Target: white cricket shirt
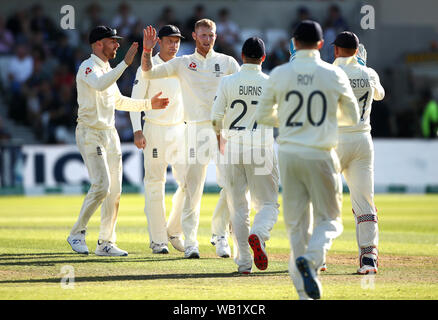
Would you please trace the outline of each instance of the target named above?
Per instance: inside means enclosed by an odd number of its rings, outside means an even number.
[[[82,62],[79,68],[76,78],[77,87],[78,115],[77,122],[96,129],[107,129],[114,128],[115,120],[115,110],[128,111],[142,111],[151,109],[151,105],[150,100],[140,100],[122,96],[116,83],[117,80],[128,66],[123,60],[113,70],[108,62],[103,62],[100,58],[93,54],[89,58]]]
[[[259,105],[260,99],[265,88],[269,77],[261,71],[261,66],[254,64],[243,64],[240,71],[234,74],[222,78],[216,94],[216,98],[212,109],[211,118],[216,134],[220,134],[221,128],[225,139],[230,142],[234,143],[258,145],[260,143],[273,145],[273,128],[258,124],[256,124],[255,117],[256,110]],[[269,137],[267,140],[261,139],[263,133],[263,138]]]
[[[320,57],[319,50],[298,50],[293,61],[277,67],[271,72],[256,115],[257,122],[262,124],[279,126],[279,135],[277,139],[279,145],[295,145],[326,150],[330,150],[336,146],[338,138],[338,124],[353,125],[358,124],[359,118],[358,105],[347,76],[343,70],[338,67],[325,62]],[[278,111],[272,106],[278,103]]]
[[[148,80],[142,77],[141,65],[137,71],[132,91],[131,97],[138,99],[151,98],[162,90],[162,98],[169,98],[169,105],[164,109],[146,111],[144,119],[148,122],[167,126],[182,123],[184,119],[184,113],[181,88],[178,78],[164,78],[152,80]],[[142,130],[141,125],[141,112],[130,112],[131,123],[134,131]],[[159,56],[157,53],[152,59],[154,65],[157,65],[165,63]]]
[[[184,114],[186,122],[201,122],[210,121],[211,110],[217,88],[221,77],[237,72],[240,68],[237,62],[233,57],[210,50],[205,58],[195,50],[194,54],[178,57],[159,65],[154,65],[151,70],[142,73],[146,79],[154,79],[166,77],[177,77],[180,81],[182,92],[184,107]]]
[[[349,57],[342,57],[335,60],[333,64],[339,66],[347,74],[351,86],[359,104],[360,120],[358,124],[353,126],[339,126],[339,133],[358,132],[371,132],[371,127],[370,123],[371,105],[373,100],[381,100],[384,98],[385,94],[384,88],[381,86],[378,74],[371,68],[359,64],[354,56]]]

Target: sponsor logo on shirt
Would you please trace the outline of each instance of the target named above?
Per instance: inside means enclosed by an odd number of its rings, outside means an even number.
[[[220,65],[216,63],[215,65],[215,69],[214,73],[216,74],[216,77],[219,77],[224,73],[220,71]]]
[[[134,85],[138,84],[139,80],[137,79],[136,79],[133,84]]]
[[[87,75],[92,72],[92,69],[89,67],[87,67],[85,71],[86,76]]]
[[[197,71],[197,66],[195,62],[191,62],[189,66],[188,67],[190,70]]]
[[[97,149],[97,155],[101,156],[102,155],[102,151],[99,145],[96,149]]]

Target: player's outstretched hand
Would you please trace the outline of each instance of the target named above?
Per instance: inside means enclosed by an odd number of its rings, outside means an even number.
[[[169,99],[167,98],[158,98],[161,96],[162,92],[160,92],[158,93],[152,97],[151,101],[152,109],[164,109],[169,103]]]
[[[140,130],[139,130],[134,133],[134,143],[137,147],[139,149],[144,149],[146,146],[146,140],[144,136],[142,131]]]
[[[133,62],[134,58],[137,53],[138,49],[138,44],[137,42],[133,42],[125,55],[125,56],[124,60],[127,65],[129,65]]]
[[[143,49],[147,51],[151,51],[155,46],[158,40],[157,35],[156,29],[150,25],[145,29],[143,31]]]
[[[367,52],[363,44],[359,44],[358,51],[357,55],[356,56],[358,63],[364,66],[366,66],[367,56]]]

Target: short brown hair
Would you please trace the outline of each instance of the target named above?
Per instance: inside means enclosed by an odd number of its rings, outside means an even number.
[[[209,19],[205,18],[204,19],[198,20],[195,24],[194,31],[195,31],[200,27],[205,27],[213,29],[215,32],[216,30],[216,26],[215,22]]]

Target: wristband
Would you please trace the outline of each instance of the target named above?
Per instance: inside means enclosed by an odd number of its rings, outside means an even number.
[[[147,48],[143,48],[143,51],[147,53],[151,53],[152,51],[152,49],[150,50],[145,49]]]

